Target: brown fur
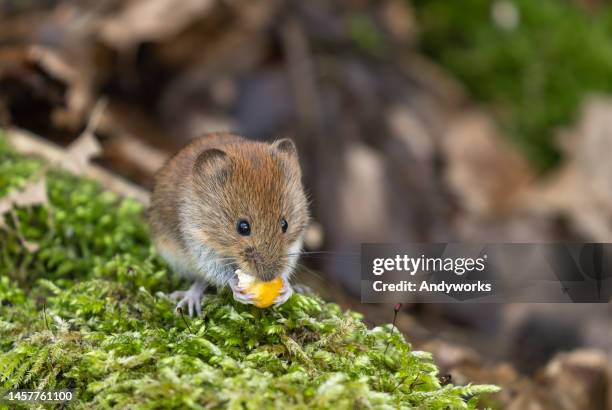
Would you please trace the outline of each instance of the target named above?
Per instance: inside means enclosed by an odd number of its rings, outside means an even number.
[[[157,174],[149,216],[156,244],[160,252],[179,273],[201,279],[218,286],[226,283],[228,274],[211,267],[209,258],[218,258],[217,267],[231,265],[231,269],[239,268],[264,280],[270,280],[292,270],[290,248],[300,245],[303,233],[308,221],[307,202],[301,182],[301,174],[296,149],[290,140],[281,140],[272,144],[250,141],[232,134],[213,134],[194,141],[172,158]],[[236,231],[239,219],[249,220],[251,228],[250,236],[242,236]],[[282,232],[281,221],[283,217],[288,221],[287,233]],[[213,251],[212,256],[205,252]]]

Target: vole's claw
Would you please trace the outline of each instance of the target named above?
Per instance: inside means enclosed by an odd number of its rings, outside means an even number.
[[[283,280],[283,286],[280,291],[279,294],[275,300],[274,304],[275,308],[283,304],[292,296],[294,292],[292,287],[288,282],[287,280]]]
[[[198,316],[201,315],[201,298],[194,298],[194,295],[190,294],[189,291],[176,291],[171,294],[170,298],[174,300],[179,300],[174,310],[178,313],[185,310],[185,306],[187,309],[187,311],[190,317],[193,317],[195,311]]]
[[[193,317],[195,312],[197,316],[200,316],[202,312],[201,307],[202,296],[205,288],[202,284],[195,283],[189,290],[185,291],[175,291],[168,296],[175,301],[179,301],[175,308],[175,312],[179,313],[179,310],[183,311],[187,306],[187,310],[190,317]]]
[[[250,293],[246,293],[246,290],[238,285],[238,279],[236,275],[229,280],[228,283],[232,291],[234,299],[240,303],[245,304],[254,304],[254,295]]]
[[[253,304],[254,302],[254,295],[250,293],[243,293],[234,291],[233,294],[234,299],[240,303],[245,304]]]

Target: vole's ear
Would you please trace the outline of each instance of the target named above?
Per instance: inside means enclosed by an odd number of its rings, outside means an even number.
[[[225,152],[216,148],[211,148],[200,153],[196,159],[194,165],[194,174],[197,176],[206,176],[208,179],[212,177],[216,179],[221,183],[224,183],[229,173],[229,158]]]
[[[283,138],[272,143],[272,147],[278,151],[282,152],[291,156],[297,158],[298,154],[297,153],[297,149],[294,142],[288,138]]]

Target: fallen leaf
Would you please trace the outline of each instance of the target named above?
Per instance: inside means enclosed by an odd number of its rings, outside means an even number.
[[[182,0],[178,2],[174,0],[138,0],[128,2],[121,12],[103,21],[101,27],[101,35],[105,42],[119,49],[128,49],[142,42],[156,40],[176,34],[190,23],[209,11],[216,2],[212,0]]]
[[[612,147],[612,98],[597,97],[589,99],[583,109],[582,114],[576,126],[562,134],[561,144],[565,154],[565,160],[558,170],[544,182],[532,188],[525,198],[526,207],[539,215],[568,221],[570,227],[581,236],[600,242],[609,242],[612,238],[612,187],[612,163],[609,158]]]
[[[86,128],[79,137],[68,146],[66,150],[66,156],[69,161],[68,168],[78,174],[82,174],[91,160],[102,153],[102,148],[94,133],[103,115],[107,102],[105,99],[100,99],[96,104],[91,114]]]
[[[23,190],[10,192],[6,197],[0,199],[0,216],[11,210],[15,206],[19,206],[24,207],[38,205],[47,203],[48,199],[46,191],[46,179],[43,177],[37,181],[32,182],[26,185]]]
[[[28,207],[38,205],[42,205],[48,203],[46,179],[43,177],[36,181],[31,182],[25,186],[24,190],[10,192],[6,197],[0,199],[0,228],[6,228],[7,226],[4,221],[4,215],[12,211],[14,206],[23,207]],[[37,244],[27,241],[20,233],[18,229],[15,233],[19,238],[25,248],[30,252],[35,252],[40,248]],[[18,225],[18,219],[14,216],[15,221]]]
[[[67,158],[73,161],[75,166],[79,168],[78,172],[80,175],[92,159],[102,153],[102,148],[96,137],[90,132],[84,133],[66,149]]]
[[[22,190],[13,192],[7,197],[12,203],[13,205],[23,207],[46,204],[48,201],[46,186],[46,179],[43,177],[37,181],[29,184]]]
[[[443,139],[442,147],[447,164],[445,175],[448,185],[463,209],[469,213],[480,216],[497,214],[514,208],[517,198],[533,178],[532,174],[525,160],[510,146],[500,136],[490,118],[481,112],[470,112],[454,119],[448,127],[448,132]]]

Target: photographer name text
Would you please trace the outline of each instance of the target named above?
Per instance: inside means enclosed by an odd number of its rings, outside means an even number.
[[[416,275],[430,275],[436,273],[445,273],[454,275],[455,279],[461,277],[470,272],[481,272],[486,268],[487,255],[477,258],[429,257],[422,255],[418,257],[411,257],[407,255],[397,255],[393,258],[375,258],[372,262],[372,274],[379,277],[387,272],[404,272],[412,277]],[[376,280],[372,283],[372,287],[375,292],[441,292],[445,293],[460,292],[491,292],[493,288],[491,283],[480,281],[472,281],[459,283],[443,281],[430,282],[426,279],[418,280],[403,280],[392,283],[388,283],[382,280]]]

